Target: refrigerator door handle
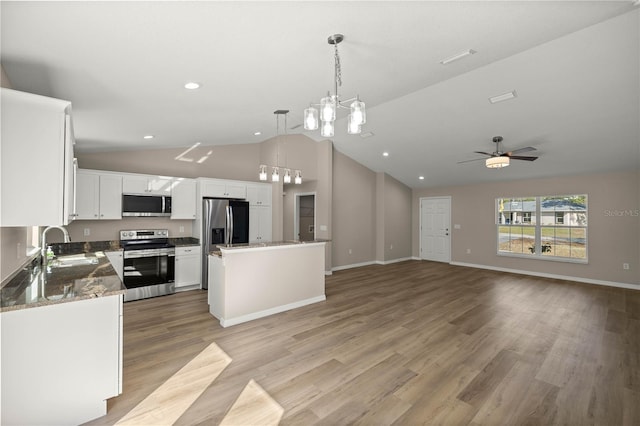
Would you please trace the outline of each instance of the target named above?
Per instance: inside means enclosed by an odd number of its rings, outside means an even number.
[[[225,244],[230,244],[230,239],[231,241],[230,234],[230,207],[226,206],[225,210],[226,216],[225,236]]]
[[[207,251],[211,250],[211,206],[209,202],[205,200],[203,218],[204,222],[203,231],[204,243],[204,248],[203,253],[207,252]]]
[[[233,243],[234,223],[233,212],[233,208],[230,206],[229,205],[230,219],[229,223],[230,231],[229,240],[229,244],[231,244]]]

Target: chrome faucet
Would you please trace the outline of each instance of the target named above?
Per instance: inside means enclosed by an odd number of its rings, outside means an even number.
[[[64,242],[66,243],[71,241],[68,233],[67,229],[62,226],[49,226],[43,230],[41,240],[42,247],[41,250],[42,264],[45,265],[47,264],[47,252],[46,235],[49,230],[54,229],[58,229],[62,231],[64,238]]]

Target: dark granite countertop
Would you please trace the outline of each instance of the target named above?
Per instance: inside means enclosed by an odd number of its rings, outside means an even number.
[[[109,240],[50,244],[58,260],[70,262],[63,266],[54,261],[44,269],[40,264],[38,256],[21,270],[0,289],[0,312],[16,310],[105,296],[125,293],[126,289],[104,253],[104,252],[122,250],[119,240]],[[177,247],[199,245],[199,239],[192,237],[169,238],[169,242]]]
[[[251,243],[231,244],[217,245],[215,250],[213,250],[208,254],[216,256],[221,256],[221,252],[225,250],[247,249],[275,247],[279,246],[300,245],[319,243],[326,243],[332,241],[327,239],[316,239],[314,240],[305,241],[295,240],[276,241],[261,243]]]
[[[61,256],[51,262],[51,266],[43,267],[38,264],[38,257],[5,285],[0,290],[0,312],[24,309],[114,295],[126,293],[126,289],[102,250],[91,253]]]

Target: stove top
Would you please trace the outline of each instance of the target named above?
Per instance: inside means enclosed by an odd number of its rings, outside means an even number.
[[[168,230],[122,230],[120,233],[120,242],[124,250],[137,250],[161,248],[170,248],[175,246],[169,243],[168,238],[169,234]]]
[[[161,229],[157,230],[120,230],[120,241],[140,240],[144,240],[155,239],[161,238],[168,239],[169,235],[169,231],[165,229]]]

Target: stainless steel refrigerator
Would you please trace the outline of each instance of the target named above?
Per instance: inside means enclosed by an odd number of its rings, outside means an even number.
[[[249,239],[249,203],[245,201],[222,199],[205,198],[203,201],[203,211],[202,222],[203,226],[202,239],[202,254],[203,258],[202,267],[202,289],[208,289],[208,256],[210,251],[214,250],[217,245],[248,243]]]

